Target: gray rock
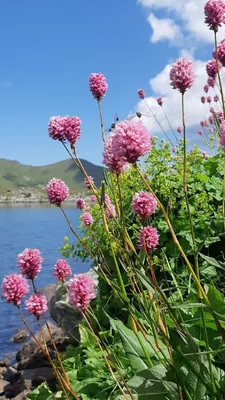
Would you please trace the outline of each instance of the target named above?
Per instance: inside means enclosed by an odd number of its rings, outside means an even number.
[[[32,369],[44,367],[48,367],[49,365],[49,363],[45,356],[42,352],[38,352],[36,353],[35,353],[30,357],[19,362],[18,365],[17,369],[20,371],[26,369]]]
[[[17,361],[19,362],[29,358],[33,356],[34,354],[39,353],[41,354],[40,357],[42,357],[42,353],[38,348],[36,343],[34,339],[32,337],[21,349],[17,354],[16,357]],[[63,333],[62,329],[58,327],[50,322],[48,322],[49,326],[51,332],[56,345],[59,349],[60,351],[64,351],[68,343],[67,339]],[[48,330],[46,326],[42,327],[42,331],[43,332],[39,331],[35,334],[35,336],[39,343],[43,346],[44,342],[43,341],[43,335],[45,341],[50,349],[53,347],[51,343],[50,336]]]
[[[21,330],[23,329],[19,330],[18,330],[16,334],[10,339],[10,342],[17,343],[22,343],[26,341],[29,336],[29,333],[25,330]]]
[[[9,367],[10,365],[10,361],[7,359],[3,359],[1,360],[0,361],[0,367]]]
[[[11,385],[10,382],[6,381],[7,380],[0,379],[0,394],[5,394],[5,393]]]
[[[7,370],[7,368],[5,367],[0,367],[0,378],[2,379]]]
[[[52,368],[46,367],[42,367],[44,368],[29,369],[23,370],[21,374],[22,379],[27,383],[32,384],[32,386],[37,386],[46,381],[51,381],[55,380],[55,376],[53,371]]]
[[[12,399],[13,400],[25,400],[29,398],[26,396],[30,391],[30,390],[25,389],[27,390],[25,390]]]
[[[18,377],[20,374],[15,368],[11,367],[9,367],[6,372],[5,371],[4,378],[5,380],[11,382],[9,383],[13,383],[18,380]]]

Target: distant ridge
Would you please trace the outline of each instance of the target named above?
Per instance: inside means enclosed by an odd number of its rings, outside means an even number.
[[[19,162],[0,158],[0,194],[3,195],[8,192],[24,188],[36,188],[45,186],[52,177],[63,179],[70,188],[71,193],[85,192],[86,190],[83,183],[84,179],[83,175],[75,164],[70,158],[53,164],[41,166],[36,166],[24,165]],[[96,185],[99,186],[103,178],[103,168],[85,160],[81,159],[83,165],[88,175],[93,176]]]

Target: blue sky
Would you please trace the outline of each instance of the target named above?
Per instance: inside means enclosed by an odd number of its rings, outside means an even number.
[[[154,0],[139,0],[139,4],[134,0],[116,0],[112,1],[100,0],[89,1],[75,0],[41,0],[37,1],[23,0],[17,1],[9,0],[0,4],[0,46],[1,52],[0,75],[0,95],[1,99],[0,116],[0,157],[18,160],[23,163],[34,165],[48,164],[64,159],[66,155],[60,144],[49,139],[47,131],[48,119],[54,115],[78,115],[82,120],[82,136],[77,147],[80,157],[96,163],[101,163],[102,157],[101,139],[97,106],[89,91],[88,79],[91,72],[102,72],[106,76],[109,86],[108,93],[102,103],[105,125],[110,125],[116,111],[122,119],[138,104],[137,91],[141,86],[150,93],[149,79],[157,76],[169,61],[177,57],[182,49],[183,41],[176,47],[176,40],[173,36],[173,28],[184,23],[177,18],[176,10],[154,4]],[[173,24],[166,37],[161,38],[157,30],[161,20],[168,21],[168,17]],[[194,55],[193,45],[189,35],[185,32],[187,51]],[[201,47],[198,54],[207,59],[208,47]],[[149,19],[149,15],[157,16],[157,21]],[[160,93],[160,85],[153,90]],[[150,25],[155,21],[156,28]],[[156,34],[150,40],[151,33]],[[164,23],[165,36],[166,30]]]

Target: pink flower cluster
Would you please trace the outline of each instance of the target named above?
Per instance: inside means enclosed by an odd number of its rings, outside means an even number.
[[[223,120],[220,126],[220,144],[223,150],[225,151],[225,121]]]
[[[145,226],[147,227],[142,227],[138,237],[138,245],[139,249],[150,251],[156,248],[158,244],[159,238],[158,232],[157,229],[150,226]]]
[[[157,101],[158,105],[162,107],[163,103],[163,99],[161,98],[157,98]]]
[[[91,189],[94,184],[94,178],[92,176],[88,176],[88,180],[85,176],[84,180],[84,184],[87,188],[87,189],[91,190]]]
[[[215,61],[218,55],[218,59],[220,63],[221,63],[224,68],[225,66],[225,39],[223,39],[219,45],[217,47],[217,56],[216,54],[216,50],[214,50],[213,55],[213,56],[215,59]]]
[[[199,129],[201,130],[198,130],[198,133],[200,136],[203,135],[204,131],[203,133],[203,130]]]
[[[115,218],[117,214],[116,215],[116,210],[114,205],[112,204],[108,195],[105,195],[105,214],[108,219],[110,219]]]
[[[127,169],[127,164],[132,163],[130,164],[136,163],[140,156],[144,156],[151,148],[151,137],[149,133],[146,128],[142,125],[141,121],[134,122],[126,120],[117,125],[115,131],[111,133],[105,142],[104,151],[104,156],[103,160],[104,164],[108,167],[111,172],[120,173]]]
[[[82,274],[78,274],[80,275],[77,275],[70,281],[69,286],[69,301],[72,306],[76,309],[81,310],[79,311],[85,312],[91,301],[92,300],[96,297],[94,286],[94,282],[92,278],[87,275]]]
[[[205,22],[209,27],[209,29],[215,31],[213,32],[217,32],[219,27],[221,27],[223,23],[224,25],[225,19],[225,4],[223,0],[208,0],[204,7],[205,15]]]
[[[80,128],[81,124],[81,120],[77,117],[65,116],[66,117],[55,116],[50,118],[48,127],[49,135],[52,139],[56,140],[60,140],[62,141],[66,139],[73,145],[74,145],[76,141],[80,138],[81,134],[81,130]]]
[[[22,253],[18,254],[18,265],[22,275],[23,275],[28,279],[29,279],[33,280],[41,270],[41,266],[43,261],[43,257],[42,259],[39,249],[32,249],[26,248]]]
[[[145,97],[145,93],[143,89],[139,89],[138,92],[138,94],[140,99],[144,99]]]
[[[183,58],[182,58],[180,59],[179,59],[172,65],[170,73],[171,87],[172,85],[173,89],[177,89],[183,94],[193,85],[195,76],[194,75],[194,71],[193,62]]]
[[[29,287],[26,279],[22,277],[22,275],[15,274],[11,274],[4,277],[2,287],[3,292],[2,296],[8,303],[12,302],[15,306],[19,306],[21,302],[21,300],[25,297],[29,290]]]
[[[206,101],[206,97],[202,96],[201,99],[201,101],[204,105]]]
[[[104,97],[106,93],[108,88],[108,83],[107,85],[106,79],[104,75],[100,73],[92,73],[89,78],[89,84],[90,90],[94,98],[98,101],[99,101]]]
[[[216,80],[214,78],[210,77],[209,77],[207,81],[207,82],[210,88],[211,86],[213,89],[216,84]]]
[[[94,220],[93,222],[93,218],[91,214],[89,213],[91,212],[86,211],[88,212],[84,212],[81,217],[82,223],[84,226],[88,226],[93,224]]]
[[[209,85],[207,84],[205,84],[203,88],[205,93],[208,93],[209,89]]]
[[[206,65],[206,71],[209,77],[211,77],[214,81],[215,79],[218,71],[217,70],[217,65],[216,60],[212,59],[214,60],[207,61],[209,62]],[[219,68],[220,70],[222,66],[219,62]],[[211,85],[209,84],[209,86],[213,86]]]
[[[58,206],[61,206],[62,202],[68,197],[69,193],[69,189],[67,185],[60,179],[56,178],[52,178],[49,182],[47,186],[47,193],[50,204],[54,204]]]
[[[76,207],[81,210],[84,210],[85,208],[85,200],[82,198],[80,198],[76,200]]]
[[[214,97],[214,102],[218,102],[219,101],[219,97],[220,96],[216,95]]]
[[[137,215],[141,217],[141,219],[145,220],[155,212],[157,206],[157,202],[152,194],[147,192],[140,192],[135,194],[133,198],[132,203],[133,212]]]
[[[180,135],[182,133],[182,129],[183,128],[179,127],[178,126],[177,131]]]
[[[46,296],[41,294],[32,294],[29,298],[25,303],[26,310],[27,310],[29,314],[32,314],[36,316],[37,317],[39,317],[44,314],[47,310],[48,309],[47,300]]]
[[[72,272],[70,267],[66,260],[60,259],[56,262],[56,263],[54,267],[54,271],[53,276],[56,280],[58,280],[62,282],[65,282],[66,278],[72,275]]]

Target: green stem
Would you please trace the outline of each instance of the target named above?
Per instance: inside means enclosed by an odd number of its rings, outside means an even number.
[[[101,128],[102,138],[103,144],[105,141],[105,134],[103,120],[101,105],[100,100],[96,101],[98,102],[99,113],[100,117],[100,122]]]
[[[169,120],[169,118],[168,118],[166,113],[162,105],[162,109],[165,117],[167,121],[174,136],[177,143],[179,143],[176,135],[174,132],[173,128]]]
[[[192,216],[190,208],[188,196],[187,179],[187,157],[186,148],[187,144],[186,139],[186,128],[185,115],[184,98],[184,94],[182,94],[182,111],[183,131],[183,140],[184,152],[183,173],[183,180],[184,192],[186,204],[188,215],[191,232],[192,240],[193,244],[194,256],[196,273],[199,281],[200,281],[200,277],[198,259],[198,253],[197,249],[196,244],[194,229]]]
[[[217,47],[217,32],[214,32],[215,46],[216,57],[217,71],[219,83],[219,87],[221,95],[222,103],[224,118],[225,120],[225,109],[224,94],[223,89],[222,82],[219,70],[218,50]],[[224,229],[225,231],[225,157],[224,160],[224,180],[223,184],[224,188],[223,193],[223,213]]]

